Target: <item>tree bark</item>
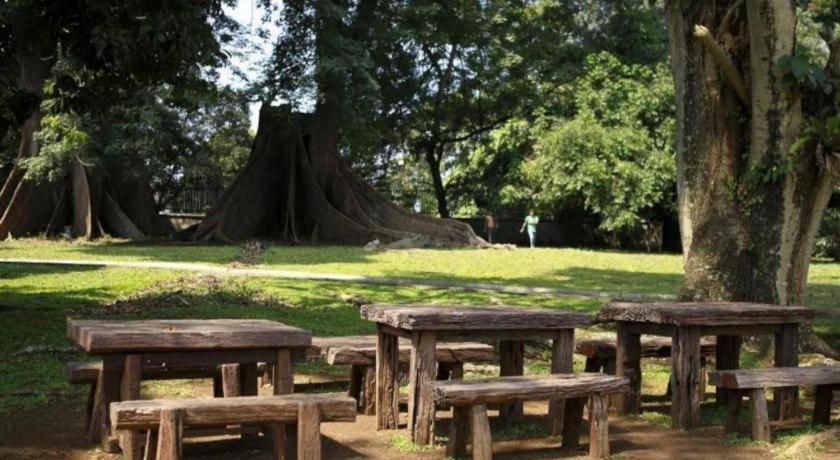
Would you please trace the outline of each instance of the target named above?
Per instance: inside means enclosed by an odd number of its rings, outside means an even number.
[[[212,209],[193,236],[194,240],[220,240],[227,241],[258,237],[274,238],[295,243],[302,239],[352,244],[363,244],[377,238],[385,242],[420,237],[430,245],[451,246],[473,246],[486,244],[468,225],[454,220],[438,219],[411,213],[398,207],[355,176],[337,156],[337,143],[332,141],[333,133],[324,123],[313,122],[310,116],[290,113],[281,109],[264,106],[260,113],[259,127],[249,162],[218,205]]]
[[[438,147],[435,144],[435,147],[429,147],[426,152],[425,157],[430,169],[430,173],[432,178],[433,186],[438,208],[438,213],[441,218],[449,218],[450,216],[447,199],[446,189],[443,183],[440,166],[441,158],[436,151]]]
[[[689,300],[757,301],[784,304],[801,304],[814,239],[834,182],[832,175],[819,167],[813,157],[807,155],[789,156],[790,146],[801,130],[802,116],[800,96],[782,89],[778,58],[793,52],[795,41],[795,10],[791,0],[763,0],[708,2],[673,0],[666,5],[677,108],[677,175],[680,221],[684,252],[686,276],[681,296]],[[750,91],[749,107],[741,107],[711,54],[692,36],[695,25],[703,25],[723,44],[740,43],[748,46],[729,45],[725,50],[746,77]]]
[[[39,148],[34,136],[40,128],[43,115],[38,108],[43,95],[43,87],[50,74],[54,59],[55,50],[47,47],[50,41],[40,36],[38,18],[18,17],[12,20],[15,36],[33,38],[15,44],[15,59],[19,66],[16,82],[19,90],[31,94],[35,103],[20,128],[20,142],[15,163],[0,191],[0,238],[59,233],[66,224],[72,226],[77,235],[91,239],[109,232],[112,236],[140,239],[149,236],[164,236],[174,231],[170,222],[158,215],[151,187],[140,179],[132,179],[123,174],[109,175],[104,171],[85,166],[78,160],[73,161],[70,175],[64,180],[53,183],[28,179],[21,161],[39,154]],[[141,166],[133,168],[137,172],[143,172]]]

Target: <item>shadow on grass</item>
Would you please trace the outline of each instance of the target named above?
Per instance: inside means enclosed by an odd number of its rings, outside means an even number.
[[[395,270],[387,273],[383,276],[405,278],[415,280],[443,280],[458,283],[490,283],[502,285],[516,285],[553,288],[563,288],[571,290],[608,292],[613,293],[631,293],[677,295],[684,276],[680,274],[659,273],[580,267],[569,267],[547,274],[536,276],[512,276],[498,277],[490,276],[478,277],[450,275],[428,270]]]

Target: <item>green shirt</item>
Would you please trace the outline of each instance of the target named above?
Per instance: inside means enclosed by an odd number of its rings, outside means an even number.
[[[539,222],[539,217],[535,215],[534,216],[530,215],[529,215],[525,217],[525,222],[527,225],[528,232],[537,232],[537,225]]]

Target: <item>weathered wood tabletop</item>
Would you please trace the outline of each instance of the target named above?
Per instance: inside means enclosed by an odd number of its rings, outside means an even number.
[[[500,353],[500,375],[505,376],[522,375],[524,367],[524,342],[530,340],[553,340],[551,373],[572,373],[572,357],[574,346],[574,328],[591,324],[593,317],[579,312],[521,307],[415,305],[391,305],[376,304],[361,306],[362,318],[378,323],[378,339],[376,360],[377,398],[376,403],[377,423],[378,429],[396,429],[398,420],[398,397],[399,337],[411,339],[410,380],[408,414],[408,423],[413,441],[419,445],[433,443],[434,423],[434,401],[430,389],[436,375],[437,360],[435,351],[437,340],[456,341],[475,340],[498,341]],[[553,420],[552,432],[559,433],[563,417],[579,417],[581,414],[565,414],[562,401],[551,401],[550,414]],[[514,420],[522,417],[522,403],[510,403],[499,408],[502,419]]]
[[[212,319],[208,320],[72,320],[67,323],[67,336],[88,354],[102,354],[136,352],[265,349],[284,347],[297,348],[308,347],[312,341],[312,334],[308,331],[276,322],[267,320]]]
[[[136,434],[130,431],[120,432],[118,441],[110,426],[109,408],[110,402],[140,399],[141,366],[187,364],[212,366],[224,364],[238,364],[239,395],[257,395],[257,362],[274,364],[274,394],[291,394],[293,383],[292,352],[302,352],[311,346],[312,336],[309,331],[266,320],[214,319],[210,320],[67,320],[67,336],[85,352],[102,357],[102,370],[97,390],[99,426],[99,434],[105,451],[114,452],[121,448],[125,458],[135,458],[138,448]]]
[[[700,407],[705,391],[700,385],[701,336],[716,336],[716,369],[738,369],[742,336],[771,335],[775,337],[775,367],[798,366],[797,339],[799,324],[811,322],[815,311],[801,306],[785,306],[751,303],[704,302],[696,303],[642,303],[612,302],[603,306],[597,316],[597,322],[617,322],[616,374],[630,378],[632,391],[618,397],[619,410],[625,413],[637,413],[640,409],[641,368],[640,363],[641,350],[640,341],[641,333],[672,337],[672,426],[681,429],[697,427],[700,421]],[[791,418],[797,413],[797,395],[794,387],[776,390],[774,401],[780,418]],[[728,395],[726,388],[717,388],[717,403],[726,403]]]

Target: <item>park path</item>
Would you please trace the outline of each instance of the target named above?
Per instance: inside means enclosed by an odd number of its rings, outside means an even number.
[[[58,266],[109,267],[156,269],[202,273],[226,276],[274,278],[379,285],[454,289],[513,294],[586,297],[615,300],[642,301],[655,300],[675,300],[676,296],[665,294],[650,294],[551,287],[545,287],[445,280],[370,276],[349,274],[321,273],[263,268],[250,268],[183,262],[149,261],[80,260],[68,259],[42,259],[0,258],[1,264],[25,264]]]

